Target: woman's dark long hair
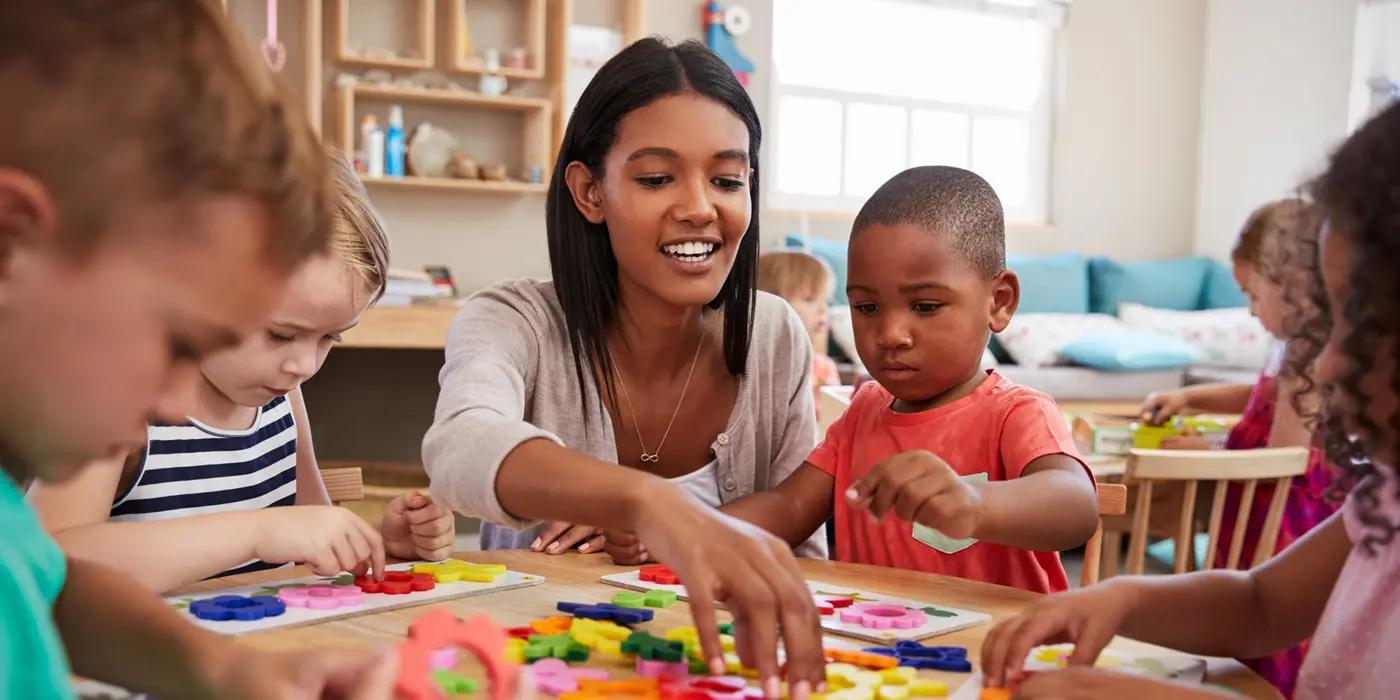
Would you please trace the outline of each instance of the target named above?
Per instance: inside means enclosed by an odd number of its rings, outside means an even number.
[[[612,396],[612,364],[606,343],[606,333],[615,319],[619,302],[617,262],[613,254],[606,224],[591,224],[577,208],[565,179],[566,167],[575,160],[587,166],[595,180],[604,179],[604,157],[615,141],[620,121],[626,115],[662,97],[692,91],[724,105],[747,125],[749,137],[751,220],[724,285],[707,307],[724,309],[724,359],[731,374],[743,374],[751,338],[759,244],[759,167],[760,125],[754,105],[732,71],[719,57],[695,40],[673,46],[653,37],[635,42],[604,64],[583,92],[567,124],[549,188],[546,224],[552,275],[566,323],[582,395],[586,397],[589,378],[596,366]]]
[[[1400,278],[1395,269],[1400,260],[1400,103],[1394,104],[1365,124],[1333,154],[1328,170],[1311,185],[1312,194],[1329,218],[1332,229],[1352,244],[1349,297],[1341,311],[1351,329],[1339,342],[1347,363],[1343,374],[1330,388],[1325,426],[1328,457],[1342,471],[1341,486],[1353,488],[1351,494],[1366,532],[1357,544],[1369,555],[1393,542],[1400,526],[1384,513],[1382,499],[1395,490],[1395,464],[1378,467],[1362,445],[1369,440],[1374,452],[1376,437],[1389,431],[1392,441],[1400,432],[1400,413],[1388,417],[1388,431],[1368,418],[1365,412],[1369,397],[1361,385],[1376,363],[1375,353],[1380,341],[1400,337]],[[1400,396],[1400,372],[1395,373],[1385,390]],[[1346,425],[1360,431],[1366,439],[1358,442],[1347,435]],[[1400,452],[1400,444],[1384,445],[1392,456]]]

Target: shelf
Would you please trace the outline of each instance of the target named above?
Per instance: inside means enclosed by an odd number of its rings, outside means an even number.
[[[410,176],[394,177],[375,177],[363,176],[362,181],[369,187],[381,186],[390,188],[409,189],[428,189],[474,191],[492,193],[527,194],[545,194],[548,190],[548,185],[514,181],[488,181],[484,180]]]
[[[350,0],[334,0],[333,11],[335,24],[334,37],[335,60],[340,63],[372,68],[397,69],[430,69],[435,65],[434,52],[436,35],[434,6],[436,0],[417,0],[414,30],[421,58],[374,59],[350,54]]]
[[[424,70],[431,69],[433,65],[430,60],[422,59],[399,58],[391,59],[378,59],[349,56],[342,56],[337,58],[337,62],[345,65],[366,68],[392,70]]]
[[[510,80],[540,80],[544,78],[544,68],[522,68],[502,67],[493,73],[498,74]],[[474,67],[460,64],[449,68],[449,72],[470,75],[481,75],[487,72],[484,66]]]
[[[503,67],[494,72],[510,80],[543,80],[545,76],[545,58],[549,50],[562,50],[562,46],[546,49],[546,0],[522,0],[520,6],[524,14],[524,47],[526,51],[528,64],[526,68]],[[447,35],[448,58],[444,62],[446,70],[453,73],[472,75],[480,75],[486,72],[483,64],[470,64],[463,61],[469,39],[464,36],[468,13],[465,6],[466,0],[448,0]],[[561,7],[554,11],[562,11]]]
[[[358,98],[366,98],[442,104],[522,111],[544,111],[552,108],[549,99],[506,95],[496,96],[489,96],[478,93],[438,89],[401,87],[385,85],[357,84],[347,88]]]
[[[356,327],[346,332],[340,347],[355,348],[403,349],[421,349],[440,350],[444,348],[449,327],[459,308],[454,305],[422,305],[399,307],[371,308],[365,311]]]

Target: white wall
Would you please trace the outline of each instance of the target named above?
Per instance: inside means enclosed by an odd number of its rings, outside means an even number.
[[[1357,0],[1210,0],[1207,14],[1205,76],[1202,95],[1195,249],[1202,254],[1224,257],[1249,211],[1268,200],[1291,194],[1298,184],[1318,171],[1330,149],[1346,135]]]

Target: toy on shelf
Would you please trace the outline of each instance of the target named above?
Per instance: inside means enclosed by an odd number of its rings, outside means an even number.
[[[734,38],[748,32],[752,24],[752,17],[745,8],[738,6],[723,7],[719,2],[711,0],[705,4],[702,13],[702,24],[705,34],[706,45],[713,51],[733,70],[741,85],[747,88],[750,82],[750,77],[755,69],[755,64],[741,53],[736,46]]]

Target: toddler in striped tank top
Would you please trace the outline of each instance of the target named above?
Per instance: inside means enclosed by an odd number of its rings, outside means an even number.
[[[119,458],[97,462],[66,484],[35,486],[30,495],[44,523],[65,550],[127,571],[154,590],[163,591],[200,579],[304,562],[319,576],[382,569],[386,554],[405,559],[443,559],[455,541],[453,515],[419,490],[400,495],[390,503],[378,530],[350,511],[331,505],[313,453],[309,423],[299,385],[317,373],[330,349],[384,291],[389,241],[353,169],[338,155],[330,155],[336,203],[329,254],[312,257],[292,276],[286,295],[262,332],[201,361],[193,412],[183,424],[148,425],[145,450]]]

